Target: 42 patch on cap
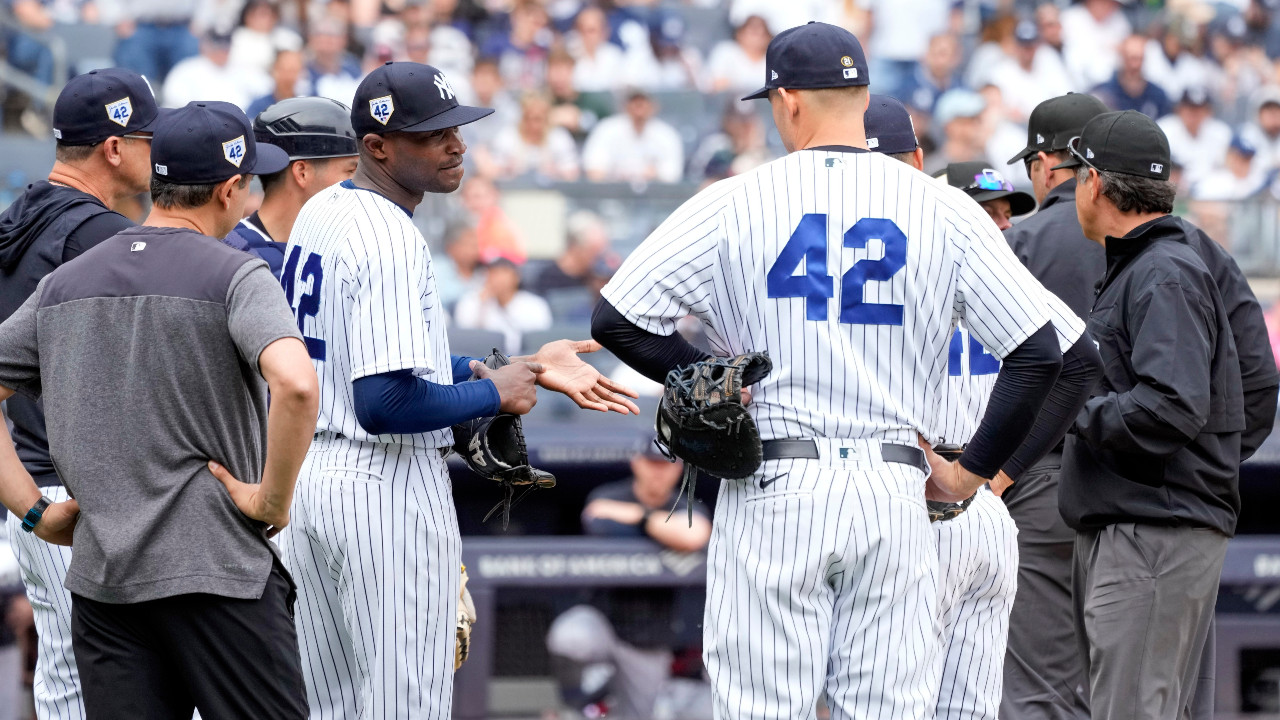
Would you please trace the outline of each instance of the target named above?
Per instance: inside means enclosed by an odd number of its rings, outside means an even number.
[[[230,163],[239,168],[245,156],[246,150],[245,137],[242,135],[234,139],[222,143],[224,158]]]
[[[387,95],[369,100],[370,113],[373,118],[383,125],[386,125],[395,110],[393,99],[391,95]]]
[[[133,112],[130,98],[126,96],[105,106],[106,112],[109,119],[113,122],[123,127],[127,127],[129,121],[132,116]]]

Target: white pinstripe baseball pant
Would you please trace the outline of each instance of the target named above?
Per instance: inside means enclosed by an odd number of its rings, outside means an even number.
[[[295,615],[312,719],[332,720],[411,718],[445,720],[451,716],[456,610],[459,590],[461,554],[459,531],[446,464],[438,451],[334,439],[315,441],[300,474],[291,523],[280,542],[285,561],[299,588]]]
[[[710,546],[704,656],[715,694],[715,717],[724,720],[810,720],[816,717],[816,704],[824,689],[832,720],[919,720],[932,717],[935,696],[937,635],[935,631],[937,554],[924,503],[924,473],[916,467],[881,460],[878,441],[818,440],[820,460],[768,460],[751,479],[721,481]]]

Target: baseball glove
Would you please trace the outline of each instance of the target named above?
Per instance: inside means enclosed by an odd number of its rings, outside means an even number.
[[[462,564],[459,601],[457,616],[455,655],[455,672],[469,658],[471,629],[477,619],[476,611],[472,597],[467,587],[469,578],[466,567]]]
[[[959,503],[953,503],[940,501],[926,500],[928,508],[930,522],[948,521],[957,517],[963,513],[973,501],[976,494]],[[933,451],[944,459],[953,462],[959,458],[963,451],[964,447],[960,445],[950,444],[940,444],[933,446]]]
[[[510,511],[524,495],[517,499],[514,493],[517,486],[527,487],[526,492],[539,488],[550,488],[556,486],[554,475],[530,466],[528,452],[522,429],[521,417],[510,413],[501,412],[497,415],[471,419],[453,426],[454,442],[453,448],[471,470],[482,477],[499,482],[506,496],[484,517],[486,522],[501,508],[504,530],[509,523]],[[511,364],[509,358],[496,349],[483,362],[488,368],[495,369]]]
[[[766,352],[745,354],[729,358],[712,358],[671,371],[667,377],[656,420],[658,443],[667,453],[685,462],[685,472],[676,504],[686,491],[691,493],[698,470],[720,478],[739,479],[748,477],[758,469],[762,461],[763,450],[758,428],[742,401],[741,390],[760,381],[772,370],[772,363]],[[692,524],[692,496],[689,505],[689,520]]]

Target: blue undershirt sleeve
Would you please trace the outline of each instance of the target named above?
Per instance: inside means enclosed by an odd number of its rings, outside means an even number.
[[[470,360],[484,360],[481,358],[474,358],[469,356],[451,355],[452,365],[452,380],[455,385],[460,384],[467,381],[471,378],[472,372],[469,367]]]
[[[372,434],[415,434],[439,430],[469,419],[497,414],[500,406],[500,397],[492,380],[481,380],[450,385],[436,384],[415,376],[409,369],[361,377],[353,382],[353,397],[357,419],[362,428]]]

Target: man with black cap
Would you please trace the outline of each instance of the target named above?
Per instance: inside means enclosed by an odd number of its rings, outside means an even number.
[[[144,226],[126,229],[44,277],[32,297],[0,327],[0,400],[19,392],[44,399],[51,455],[72,499],[55,503],[36,486],[0,430],[0,501],[21,520],[21,531],[76,548],[64,581],[72,596],[71,636],[88,717],[182,718],[198,708],[204,718],[306,717],[305,697],[291,612],[293,588],[269,538],[288,522],[294,483],[310,439],[318,404],[317,383],[291,314],[265,264],[220,242],[242,214],[251,173],[278,172],[288,161],[281,150],[255,144],[248,119],[235,106],[210,102],[175,110],[156,126],[151,149],[153,209]]]
[[[944,179],[950,185],[961,190],[980,204],[1000,230],[1004,231],[1013,227],[1012,218],[1028,214],[1036,209],[1036,201],[1031,195],[1014,189],[1013,185],[997,170],[985,161],[953,163],[934,176]]]
[[[301,474],[294,524],[281,541],[287,565],[299,579],[298,627],[313,718],[448,718],[451,710],[461,560],[459,531],[444,454],[453,444],[451,425],[500,412],[527,413],[536,401],[535,384],[567,394],[586,409],[638,412],[625,389],[604,378],[576,355],[600,348],[595,342],[556,341],[495,371],[450,350],[429,251],[411,216],[427,192],[449,193],[462,183],[465,148],[459,127],[490,115],[492,110],[459,105],[447,77],[433,66],[396,61],[374,69],[358,86],[351,115],[360,155],[354,177],[312,196],[297,217],[287,246],[281,282],[320,378],[322,406],[314,441]]]
[[[88,72],[70,79],[54,105],[55,161],[47,180],[34,183],[0,215],[0,321],[8,318],[28,299],[41,279],[52,270],[135,223],[113,209],[147,190],[150,177],[150,137],[162,115],[144,78],[130,71],[112,68]],[[33,691],[38,717],[84,717],[78,678],[69,635],[71,599],[63,584],[72,552],[70,547],[47,545],[20,531],[19,519],[9,514],[8,530],[32,606],[40,645]],[[40,487],[57,502],[68,498],[50,458],[41,403],[17,394],[6,405],[19,458]]]
[[[256,141],[279,147],[289,155],[290,164],[282,171],[259,177],[264,194],[262,204],[256,212],[241,221],[225,239],[227,244],[265,259],[275,277],[280,278],[286,243],[295,220],[305,202],[322,190],[352,177],[356,168],[357,146],[350,119],[350,109],[341,103],[323,97],[298,97],[284,100],[269,106],[254,119],[253,127]]]
[[[1092,379],[1087,338],[1070,348],[1085,355],[1082,377],[1066,370],[1043,288],[1026,272],[980,207],[903,163],[869,152],[863,117],[870,103],[865,55],[853,34],[832,25],[812,22],[777,34],[766,51],[765,86],[750,98],[767,98],[788,156],[706,188],[680,208],[633,253],[603,291],[593,319],[593,335],[629,365],[658,382],[672,369],[707,357],[674,333],[677,319],[690,314],[701,320],[718,355],[768,352],[774,369],[752,385],[750,411],[763,436],[763,465],[747,479],[722,481],[710,548],[704,657],[714,689],[716,718],[814,718],[822,694],[834,717],[932,718],[936,699],[937,553],[923,499],[963,502],[1025,449],[1030,460],[1055,443],[1066,425],[1039,412],[1049,394],[1069,409],[1088,392],[1085,382],[1067,391],[1054,378]],[[953,326],[958,319],[1003,364],[982,422],[956,464],[924,452],[918,437],[940,444],[943,420],[934,413],[945,380]]]
[[[1077,172],[1076,207],[1083,233],[1106,250],[1107,268],[1088,322],[1106,364],[1101,383],[1078,417],[1065,443],[1059,496],[1062,516],[1077,532],[1072,583],[1075,624],[1088,671],[1092,718],[1168,718],[1181,715],[1195,697],[1228,539],[1234,533],[1240,506],[1238,482],[1243,440],[1249,428],[1241,368],[1230,320],[1231,302],[1191,237],[1201,233],[1190,223],[1170,215],[1176,190],[1168,181],[1171,161],[1168,140],[1153,120],[1133,110],[1096,116],[1070,144],[1072,158],[1059,166]]]

